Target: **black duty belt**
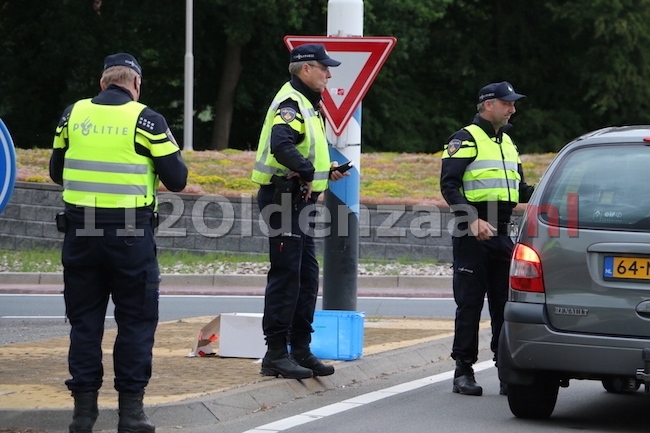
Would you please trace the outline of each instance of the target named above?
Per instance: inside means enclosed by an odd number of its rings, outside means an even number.
[[[508,222],[498,222],[497,225],[497,229],[498,235],[509,235],[510,233],[511,224]]]

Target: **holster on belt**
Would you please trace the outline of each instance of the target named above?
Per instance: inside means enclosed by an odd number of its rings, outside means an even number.
[[[61,211],[56,214],[55,219],[56,226],[58,231],[62,233],[66,233],[68,228],[68,223],[65,211]]]
[[[153,230],[154,230],[158,227],[159,223],[159,216],[158,212],[153,212],[151,218],[150,224],[151,224]]]
[[[275,190],[273,198],[273,202],[276,204],[281,205],[282,194],[287,193],[291,195],[292,204],[297,204],[303,199],[303,190],[299,178],[296,177],[290,178],[283,176],[272,175],[271,181],[275,187]]]

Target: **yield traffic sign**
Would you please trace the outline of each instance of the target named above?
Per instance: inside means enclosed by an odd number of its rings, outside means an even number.
[[[347,37],[305,36],[285,36],[284,41],[289,50],[304,44],[317,43],[323,44],[333,59],[341,61],[341,65],[333,70],[332,77],[329,81],[327,90],[323,94],[322,102],[325,115],[335,134],[339,137],[370,87],[396,42],[396,37]]]

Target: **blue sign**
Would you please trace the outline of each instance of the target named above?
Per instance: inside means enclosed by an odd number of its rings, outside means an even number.
[[[13,192],[17,171],[15,151],[13,142],[8,130],[0,118],[0,213],[4,209],[10,198]]]

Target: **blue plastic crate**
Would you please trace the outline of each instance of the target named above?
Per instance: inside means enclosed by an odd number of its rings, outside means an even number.
[[[317,357],[322,359],[339,360],[353,360],[362,357],[364,330],[364,322],[365,312],[336,310],[316,310],[314,316],[312,340],[310,346],[312,353]]]

